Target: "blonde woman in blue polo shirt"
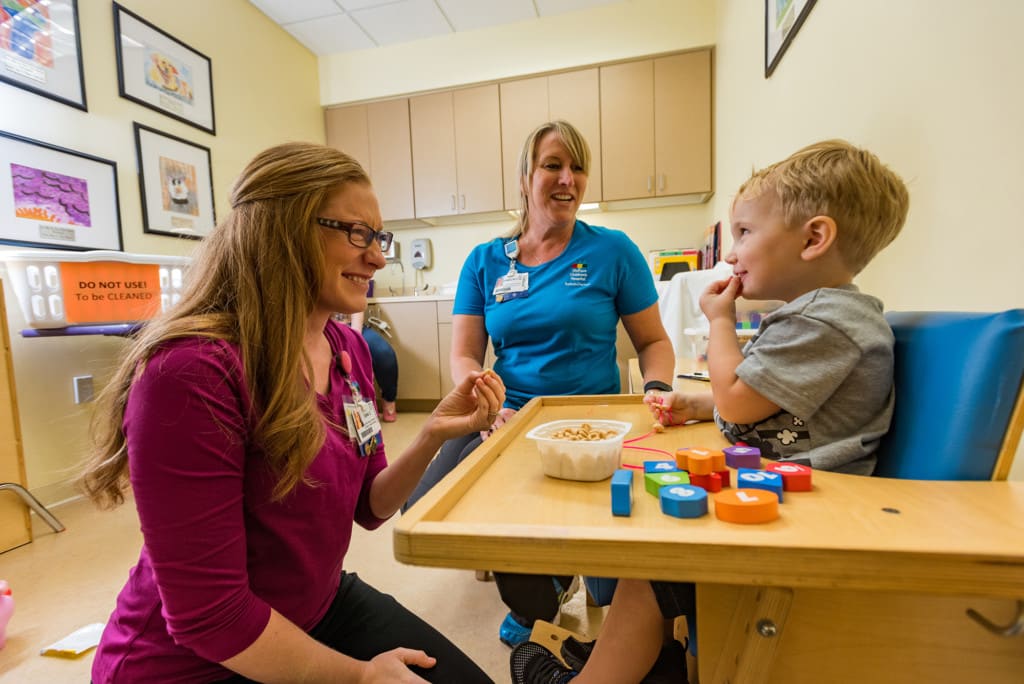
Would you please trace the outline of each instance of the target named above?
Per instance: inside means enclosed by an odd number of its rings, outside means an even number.
[[[489,432],[448,441],[431,464],[409,502],[410,506],[535,395],[615,394],[621,390],[616,357],[616,326],[621,319],[637,352],[647,391],[669,391],[675,356],[660,318],[653,279],[640,249],[621,231],[589,225],[575,217],[587,185],[591,157],[588,144],[577,129],[565,121],[553,121],[536,128],[526,140],[518,164],[520,183],[520,219],[512,235],[479,245],[468,256],[460,275],[454,307],[451,370],[455,382],[482,369],[488,340],[492,342],[496,358],[494,368],[506,386],[506,402]],[[499,629],[500,640],[512,646],[528,639],[535,619],[551,620],[570,593],[572,578],[495,573],[500,595],[511,610]]]

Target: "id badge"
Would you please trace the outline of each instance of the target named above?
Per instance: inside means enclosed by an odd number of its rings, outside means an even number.
[[[497,302],[501,302],[513,299],[524,297],[528,295],[529,279],[529,273],[510,272],[498,279],[492,294]]]
[[[347,402],[343,404],[346,420],[346,424],[350,438],[358,447],[361,457],[369,456],[376,450],[378,442],[377,436],[380,432],[380,426],[374,405],[370,402],[360,400],[355,402]]]

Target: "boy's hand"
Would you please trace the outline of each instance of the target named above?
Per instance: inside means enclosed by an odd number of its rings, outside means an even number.
[[[682,393],[674,391],[670,392],[652,392],[644,395],[643,402],[648,406],[657,422],[667,426],[680,425],[692,420],[710,420],[713,416],[713,402],[711,393]]]
[[[729,278],[711,283],[705,290],[700,298],[700,306],[709,322],[721,318],[727,318],[735,322],[736,314],[735,300],[742,294],[742,284],[740,279],[734,275]]]

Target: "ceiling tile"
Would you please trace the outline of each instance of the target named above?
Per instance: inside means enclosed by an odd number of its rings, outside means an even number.
[[[416,40],[432,36],[451,33],[451,28],[432,0],[400,0],[388,4],[351,11],[351,15],[381,46]]]
[[[284,28],[317,55],[325,55],[344,51],[364,49],[374,47],[374,44],[349,16],[342,14],[290,24]]]
[[[389,4],[393,3],[401,0],[335,0],[336,3],[348,11]]]
[[[622,0],[535,0],[539,12],[541,16],[548,16],[600,6],[624,1]]]
[[[532,0],[436,0],[457,32],[504,24],[513,23],[536,18],[536,14]]]
[[[298,2],[291,0],[250,0],[250,2],[278,24],[287,24],[341,13],[341,10],[333,0],[305,0]]]

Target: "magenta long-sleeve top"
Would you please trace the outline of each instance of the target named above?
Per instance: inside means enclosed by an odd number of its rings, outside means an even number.
[[[92,668],[92,682],[210,682],[233,674],[218,663],[248,648],[266,628],[272,608],[307,632],[322,618],[336,593],[354,522],[370,530],[385,522],[373,515],[368,502],[371,482],[387,464],[382,444],[370,457],[361,457],[346,434],[327,425],[326,443],[307,470],[307,479],[281,501],[271,500],[276,479],[251,437],[257,416],[252,406],[238,347],[223,341],[196,337],[168,342],[151,358],[131,388],[123,423],[127,440],[130,477],[144,540],[138,564],[132,569],[103,634]],[[330,321],[324,331],[336,356],[345,349],[352,357],[352,377],[366,397],[372,396],[371,360],[364,340],[348,328]],[[325,420],[345,426],[343,404],[351,395],[338,362],[331,369],[329,390],[316,398]]]

